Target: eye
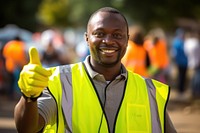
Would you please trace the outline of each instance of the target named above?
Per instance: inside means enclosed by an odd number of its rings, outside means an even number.
[[[122,38],[122,34],[118,33],[114,33],[113,36],[113,37],[117,39],[121,39]]]
[[[97,31],[93,33],[95,34],[94,35],[99,38],[104,37],[105,33],[101,31]]]

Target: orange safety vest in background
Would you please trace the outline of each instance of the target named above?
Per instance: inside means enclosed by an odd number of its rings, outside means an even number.
[[[3,55],[5,58],[5,63],[6,69],[10,72],[14,72],[14,70],[18,67],[23,67],[27,62],[27,60],[25,52],[25,45],[23,41],[20,41],[15,40],[11,41],[6,44],[5,45],[3,49]]]
[[[129,40],[128,43],[128,45],[126,53],[122,59],[122,62],[127,69],[142,76],[143,76],[147,77],[148,75],[146,65],[146,57],[147,57],[146,55],[147,53],[144,47],[142,46],[144,45],[138,45],[134,43],[135,42]]]
[[[155,66],[160,69],[165,69],[169,64],[169,59],[167,51],[166,43],[165,40],[161,39],[160,38],[156,44],[152,44],[154,43],[150,40],[146,40],[144,44],[145,49],[148,51],[149,56],[151,64],[151,65]]]

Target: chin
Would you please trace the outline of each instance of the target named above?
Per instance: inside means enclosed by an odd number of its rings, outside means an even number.
[[[111,61],[107,62],[103,61],[102,63],[102,61],[100,62],[102,66],[108,67],[112,67],[116,66],[119,62],[118,59],[117,61],[109,62]]]

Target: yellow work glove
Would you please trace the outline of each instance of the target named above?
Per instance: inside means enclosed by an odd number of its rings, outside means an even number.
[[[38,97],[41,94],[45,87],[49,86],[48,85],[49,76],[51,76],[51,71],[46,69],[42,67],[39,56],[37,49],[35,47],[31,47],[29,50],[29,54],[30,62],[26,65],[23,68],[20,74],[20,76],[18,82],[19,88],[20,88],[22,93],[27,97],[34,98]]]

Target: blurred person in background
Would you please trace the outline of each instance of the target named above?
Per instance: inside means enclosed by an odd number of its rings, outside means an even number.
[[[140,74],[141,76],[148,77],[148,73],[147,68],[148,68],[149,60],[147,52],[143,45],[144,41],[144,28],[143,30],[141,26],[139,26],[134,25],[129,28],[129,38],[128,45],[126,53],[122,59],[122,62],[128,70],[132,71],[132,72]]]
[[[45,67],[51,67],[59,65],[61,65],[62,61],[61,59],[61,55],[57,49],[56,50],[53,44],[52,40],[49,40],[49,42],[44,49],[44,51],[42,53],[42,58],[41,56],[42,63],[44,66]]]
[[[10,41],[6,43],[3,49],[3,55],[5,58],[5,62],[6,70],[10,73],[11,77],[11,82],[10,84],[12,85],[10,89],[8,91],[8,95],[12,98],[14,98],[15,94],[18,94],[15,92],[19,92],[19,90],[17,82],[19,78],[19,74],[25,64],[27,64],[28,60],[26,59],[28,59],[26,55],[26,47],[24,42],[18,35],[15,39]]]
[[[42,64],[46,67],[51,67],[64,64],[68,64],[72,62],[73,58],[73,52],[69,47],[67,43],[65,41],[62,33],[55,29],[50,29],[43,31],[41,34],[41,42],[40,42],[42,46],[41,56]],[[69,54],[70,52],[71,54],[71,55]]]
[[[145,37],[144,46],[148,53],[150,61],[150,66],[148,68],[148,73],[151,78],[158,80],[164,83],[168,82],[167,81],[167,74],[169,63],[169,59],[167,47],[167,42],[165,38],[166,37],[160,36],[160,29],[159,32],[153,30],[149,32],[150,33]]]
[[[185,40],[185,31],[182,29],[180,28],[176,30],[175,37],[172,42],[172,50],[171,48],[172,59],[173,59],[178,71],[177,80],[178,78],[177,87],[178,94],[177,98],[182,99],[184,100],[185,98],[184,91],[185,93],[186,85],[187,72],[188,60],[184,50]]]
[[[196,100],[196,99],[200,100],[200,48],[199,33],[196,31],[189,31],[188,33],[187,31],[186,38],[184,48],[186,54],[188,59],[188,67],[192,72],[191,81],[192,95],[192,99]]]
[[[8,92],[11,87],[11,84],[9,83],[10,79],[10,74],[7,70],[5,66],[5,57],[3,55],[3,46],[0,46],[0,94],[7,95]]]

